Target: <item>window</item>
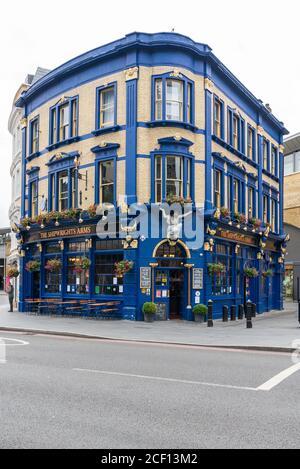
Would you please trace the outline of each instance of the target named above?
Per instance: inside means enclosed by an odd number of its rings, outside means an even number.
[[[67,256],[67,293],[70,294],[83,295],[89,292],[89,270],[84,270],[80,267],[82,260],[83,256],[77,255],[79,256]]]
[[[78,98],[77,97],[71,98],[65,100],[64,104],[58,104],[50,110],[50,145],[51,145],[63,142],[75,137],[78,135]]]
[[[248,189],[248,219],[249,219],[253,218],[255,214],[254,213],[254,196],[255,192],[254,188],[250,187]]]
[[[239,181],[235,179],[233,181],[233,209],[234,213],[238,213],[239,211]]]
[[[166,119],[169,120],[179,121],[183,121],[183,82],[181,81],[168,79],[166,89]]]
[[[30,154],[34,154],[38,152],[39,150],[39,119],[38,117],[31,121],[30,128],[30,147],[29,152],[30,150]]]
[[[247,141],[247,157],[254,160],[254,130],[252,127],[248,126]]]
[[[68,209],[69,191],[68,171],[63,171],[58,174],[58,188],[59,194],[58,192],[59,211],[63,211]]]
[[[119,262],[123,260],[123,254],[96,254],[95,259],[95,295],[110,295],[114,296],[118,295],[123,294],[123,278],[117,278],[114,272],[115,270],[115,263]]]
[[[99,124],[100,124],[99,128],[101,129],[114,126],[115,124],[115,87],[113,86],[107,87],[109,88],[100,89],[99,93],[100,99],[100,115]]]
[[[45,269],[45,290],[46,294],[53,294],[51,295],[59,294],[61,291],[61,286],[62,278],[61,271],[57,272],[52,272]],[[60,249],[57,245],[54,248],[53,244],[49,249],[47,245],[47,251],[45,252],[51,252],[52,248],[54,250],[52,251],[59,253]],[[49,260],[58,259],[57,257],[53,258],[53,257],[46,256],[45,259],[45,265]]]
[[[266,196],[263,196],[263,221],[266,225],[268,222],[268,196],[264,195]]]
[[[183,77],[182,79],[172,78],[168,75],[154,79],[153,94],[153,103],[152,118],[157,121],[163,121],[165,120],[170,121],[185,122],[193,125],[193,94],[194,90],[193,83]]]
[[[238,116],[234,115],[233,116],[233,143],[232,141],[233,146],[235,149],[239,149],[239,120]]]
[[[99,167],[100,194],[100,198],[99,199],[101,204],[114,204],[114,163],[113,159],[108,161],[100,162]]]
[[[55,191],[56,193],[55,186],[55,176],[53,173],[50,177],[50,190],[51,194],[50,199],[50,205],[49,210],[55,211]]]
[[[271,163],[271,173],[276,176],[277,174],[277,149],[273,146],[272,146]]]
[[[155,160],[155,202],[157,203],[162,202],[162,158],[158,155]]]
[[[233,293],[232,282],[232,271],[233,265],[232,258],[233,252],[231,247],[224,244],[219,244],[219,243],[215,245],[215,252],[213,258],[213,262],[223,264],[225,268],[224,272],[217,274],[213,275],[212,282],[212,291],[214,296],[230,295]]]
[[[277,230],[277,204],[276,200],[272,199],[271,202],[271,229],[274,234]]]
[[[221,171],[217,170],[215,170],[214,175],[214,199],[215,207],[220,209],[221,207],[221,184],[222,184],[221,180],[222,174],[221,176]]]
[[[157,79],[155,82],[155,119],[157,120],[161,120],[163,119],[162,114],[163,103],[162,92],[162,81],[161,79]]]
[[[182,158],[174,156],[167,156],[166,159],[166,198],[174,196],[183,197],[182,176]]]
[[[269,150],[269,145],[267,141],[267,140],[264,139],[263,144],[263,169],[268,170]]]
[[[191,161],[189,158],[187,161],[187,166],[186,183],[186,196],[187,198],[191,198],[192,197],[191,190]]]
[[[223,138],[223,124],[222,120],[223,110],[223,103],[217,98],[215,98],[214,103],[214,134],[219,138]]]
[[[30,183],[30,216],[35,217],[38,215],[38,182],[36,181],[34,181]]]
[[[285,156],[284,159],[284,168],[285,176],[292,174],[296,172],[300,172],[300,150],[299,152]]]

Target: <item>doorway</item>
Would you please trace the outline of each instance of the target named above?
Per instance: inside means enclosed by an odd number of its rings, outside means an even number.
[[[169,279],[170,287],[169,317],[171,320],[182,319],[183,295],[184,276],[184,272],[180,270],[171,270]]]
[[[159,307],[160,311],[166,312],[161,317],[161,319],[170,320],[182,319],[183,314],[184,294],[184,270],[176,269],[158,269],[156,272],[156,282],[155,280],[156,288],[156,303]]]

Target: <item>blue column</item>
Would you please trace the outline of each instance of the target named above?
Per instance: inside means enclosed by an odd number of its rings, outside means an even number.
[[[137,290],[138,280],[138,267],[137,263],[138,257],[138,250],[136,249],[124,250],[124,260],[134,261],[134,266],[133,271],[124,275],[124,290],[123,297],[124,295],[123,315],[123,319],[128,320],[135,321],[137,318],[138,288]]]
[[[129,205],[137,202],[137,180],[136,171],[137,135],[137,77],[136,79],[130,80],[126,82],[126,193],[128,206]]]
[[[27,152],[26,154],[27,144],[27,123],[22,129],[22,170],[21,185],[22,189],[21,200],[21,218],[25,218],[25,207],[26,187],[26,160]],[[26,115],[25,113],[24,119],[26,119]]]
[[[205,137],[205,162],[206,160],[205,169],[205,210],[209,210],[213,207],[212,194],[212,93],[209,89],[205,89],[205,124],[206,128]]]
[[[284,157],[282,152],[280,152],[279,155],[279,171],[280,185],[279,212],[279,231],[280,235],[283,235],[284,231],[284,225],[283,227],[284,221]]]
[[[258,135],[258,147],[257,151],[258,159],[258,217],[261,221],[263,218],[263,176],[262,178],[263,172],[262,174],[263,166],[263,153],[262,149],[263,145],[263,137],[262,135]]]

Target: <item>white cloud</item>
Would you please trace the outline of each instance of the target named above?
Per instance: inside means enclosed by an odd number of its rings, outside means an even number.
[[[53,0],[49,2],[38,0],[28,0],[24,3],[18,0],[11,2],[2,2],[0,37],[1,51],[0,104],[0,139],[1,161],[0,184],[1,191],[0,202],[0,226],[8,224],[8,211],[10,200],[10,182],[9,169],[11,161],[11,140],[7,130],[7,123],[14,94],[28,73],[34,73],[37,67],[54,68],[72,57],[123,36],[131,31],[143,31],[147,32],[170,31],[174,27],[176,32],[184,34],[199,42],[209,43],[214,52],[225,64],[257,97],[270,104],[276,116],[283,120],[292,133],[300,130],[300,89],[299,84],[300,68],[298,20],[299,16],[299,4],[293,0],[280,1],[254,0],[247,4],[238,0],[215,0],[211,2],[200,0],[176,0],[165,2],[161,0],[144,1],[140,0],[104,2],[98,0],[72,1]]]

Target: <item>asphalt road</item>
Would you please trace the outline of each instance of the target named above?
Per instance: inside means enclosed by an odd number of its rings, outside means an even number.
[[[290,355],[252,352],[213,350],[184,347],[137,344],[1,333],[1,337],[5,339],[7,364],[0,364],[0,448],[157,448],[298,448],[300,440],[300,404],[299,400],[300,378],[299,370],[274,386],[270,391],[256,390],[264,383],[293,365]],[[24,341],[29,345],[19,345],[13,340]]]

